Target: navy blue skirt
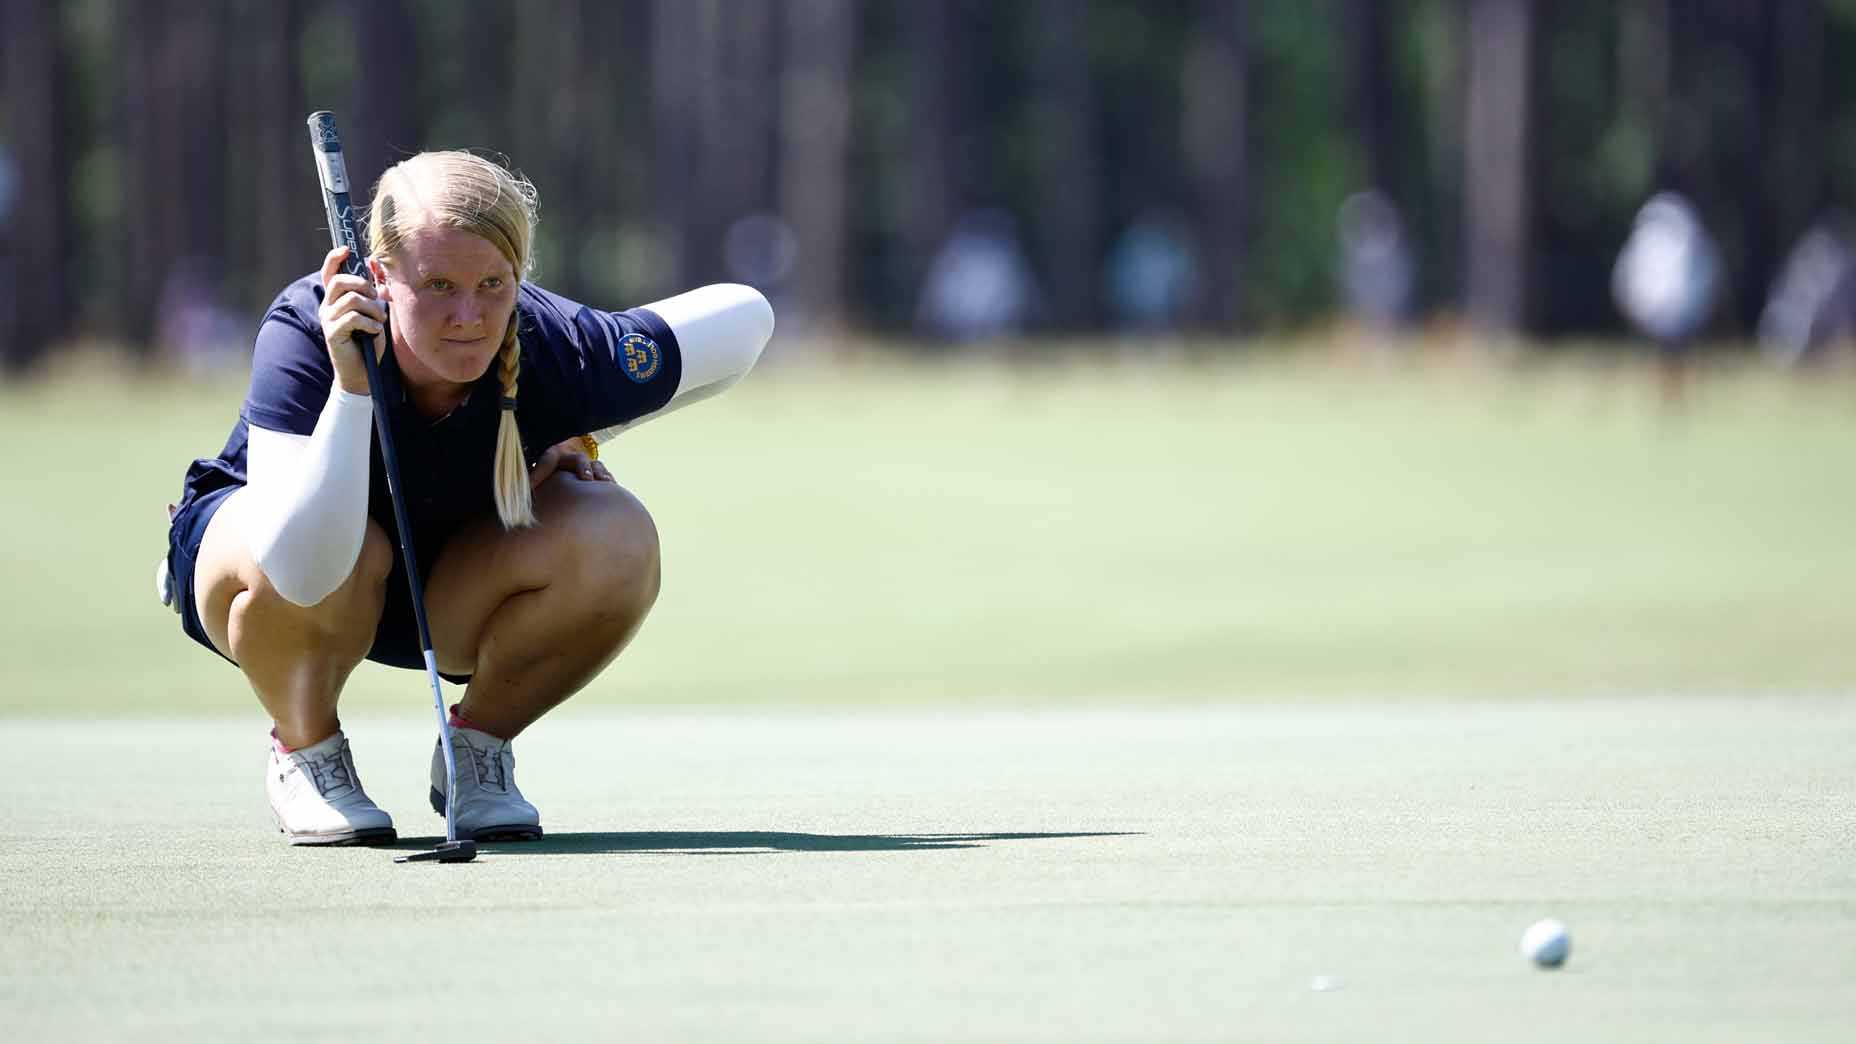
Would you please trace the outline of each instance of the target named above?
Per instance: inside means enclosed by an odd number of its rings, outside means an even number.
[[[240,485],[229,485],[199,493],[182,504],[170,522],[168,564],[183,632],[205,648],[235,664],[213,644],[200,623],[195,602],[194,575],[199,549],[214,513]],[[416,626],[403,554],[399,552],[396,539],[388,538],[395,547],[394,566],[387,585],[385,605],[366,659],[385,665],[422,671],[425,666]],[[423,581],[429,579],[431,568],[450,533],[423,538],[415,533],[415,548]],[[458,685],[468,682],[470,676],[445,674],[440,676]]]

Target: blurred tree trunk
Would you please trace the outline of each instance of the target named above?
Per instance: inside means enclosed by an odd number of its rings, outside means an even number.
[[[353,113],[340,113],[344,150],[358,205],[371,199],[371,186],[388,167],[422,149],[425,107],[419,95],[421,60],[421,37],[409,0],[350,0],[350,21],[354,31],[359,88]]]
[[[1718,14],[1723,29],[1732,41],[1730,48],[1742,56],[1748,116],[1744,134],[1735,142],[1734,156],[1726,159],[1727,179],[1742,209],[1737,221],[1729,219],[1727,229],[1710,228],[1718,237],[1725,231],[1740,242],[1739,264],[1730,264],[1721,283],[1726,301],[1718,313],[1742,331],[1756,327],[1777,248],[1774,219],[1780,205],[1774,194],[1776,128],[1773,122],[1776,87],[1782,75],[1776,65],[1786,59],[1773,51],[1777,36],[1777,10],[1786,0],[1768,0],[1760,5],[1724,5]]]
[[[734,219],[769,206],[772,100],[766,86],[772,70],[772,6],[763,4],[725,5],[713,0],[658,0],[653,26],[652,93],[655,111],[653,147],[659,152],[655,195],[663,218],[656,238],[673,264],[675,276],[663,290],[729,278],[723,254],[723,237]]]
[[[157,125],[159,78],[156,33],[166,6],[165,0],[116,0],[113,10],[122,59],[116,80],[111,129],[121,154],[119,181],[124,198],[118,229],[123,276],[116,309],[110,314],[116,336],[145,349],[152,338],[152,321],[161,272],[162,209],[149,200],[137,198],[138,192],[150,192],[162,176],[155,150],[160,132]]]
[[[146,349],[156,346],[163,294],[183,284],[214,300],[226,285],[226,189],[231,159],[225,130],[229,89],[222,77],[224,3],[174,3],[169,0],[125,0],[115,9],[124,45],[117,132],[125,153],[123,164],[125,275],[120,319],[125,337]]]
[[[649,152],[637,145],[650,139],[649,83],[641,79],[641,71],[621,63],[596,63],[603,77],[596,82],[597,95],[604,109],[597,140],[607,152],[614,175],[591,189],[612,213],[619,216],[628,211],[643,212],[649,195]],[[596,6],[602,13],[594,28],[593,48],[602,53],[609,39],[631,48],[649,47],[654,0],[621,0]]]
[[[521,21],[535,15],[523,13],[531,9],[508,3],[468,3],[446,6],[446,17],[459,19],[456,35],[437,46],[450,46],[461,52],[455,96],[436,99],[427,115],[431,125],[437,125],[440,116],[448,117],[462,139],[437,142],[434,147],[449,148],[478,147],[500,152],[513,150],[514,127],[533,115],[518,111],[513,100],[521,77],[509,54]]]
[[[18,372],[39,359],[51,344],[71,333],[70,263],[72,258],[70,191],[72,143],[67,140],[67,45],[54,6],[41,0],[5,0],[0,5],[0,142],[0,369]]]
[[[1397,166],[1395,155],[1403,140],[1395,125],[1397,92],[1390,54],[1390,25],[1392,13],[1386,0],[1354,0],[1351,16],[1356,35],[1354,94],[1357,126],[1364,163],[1366,187],[1380,190],[1395,201],[1400,200],[1395,185]]]
[[[1095,140],[1095,103],[1082,5],[1066,0],[1041,0],[1036,19],[1039,28],[1034,46],[1031,93],[1033,173],[1037,185],[1035,222],[1049,293],[1050,318],[1058,329],[1083,330],[1095,323],[1099,293],[1101,181],[1100,153]]]
[[[691,231],[701,202],[695,195],[699,172],[698,148],[702,85],[713,71],[708,30],[715,14],[713,0],[654,0],[650,53],[652,116],[651,148],[655,162],[650,213],[659,266],[645,294],[654,298],[688,286],[695,269]]]
[[[732,224],[743,216],[772,208],[772,186],[774,99],[769,88],[774,76],[775,7],[768,3],[720,4],[709,27],[711,64],[702,93],[698,177],[700,204],[692,230],[698,269],[694,274],[698,283],[739,278],[728,263],[724,248],[725,238]]]
[[[1532,0],[1468,0],[1464,37],[1466,89],[1465,139],[1464,143],[1466,308],[1471,324],[1489,334],[1517,334],[1526,329],[1528,258],[1532,243],[1529,169],[1532,122],[1530,113],[1534,14]]]
[[[576,226],[577,256],[570,260],[587,295],[583,300],[614,310],[642,301],[654,268],[648,241],[655,145],[651,136],[650,89],[637,65],[609,60],[615,45],[630,54],[650,47],[653,0],[603,0],[584,7],[579,107],[582,121],[573,153],[575,176],[570,218]],[[567,203],[552,186],[542,186],[543,228],[569,214]]]
[[[1650,191],[1674,186],[1670,110],[1674,40],[1671,34],[1669,0],[1632,0],[1621,9],[1618,77],[1620,85],[1619,106],[1645,124],[1654,150]]]
[[[1185,158],[1194,197],[1199,244],[1200,296],[1196,306],[1198,324],[1211,330],[1235,331],[1243,317],[1248,87],[1246,23],[1247,5],[1241,0],[1198,0],[1188,41],[1183,73]]]
[[[1756,328],[1773,278],[1794,241],[1816,217],[1823,200],[1819,176],[1822,150],[1818,100],[1822,79],[1824,20],[1822,5],[1808,0],[1772,0],[1761,8],[1753,64],[1758,148],[1741,147],[1743,199],[1748,202],[1747,249],[1738,292],[1738,325],[1743,331]]]
[[[1666,35],[1668,60],[1664,123],[1661,137],[1665,178],[1657,187],[1679,190],[1702,206],[1722,195],[1713,166],[1716,160],[1716,144],[1707,111],[1708,85],[1717,72],[1712,63],[1720,43],[1703,16],[1706,0],[1692,0],[1678,7],[1679,0],[1663,0],[1663,6],[1652,5],[1651,13],[1661,19],[1660,31]]]
[[[176,31],[169,53],[173,106],[168,115],[176,152],[181,153],[171,170],[186,171],[175,193],[177,205],[169,217],[176,234],[170,241],[182,245],[183,254],[205,288],[217,293],[226,279],[225,250],[229,229],[224,207],[230,173],[230,158],[225,130],[231,87],[224,78],[226,3],[192,0],[173,15]]]
[[[952,2],[903,4],[907,40],[909,151],[904,197],[909,201],[904,235],[907,258],[903,267],[910,301],[919,291],[933,257],[951,228],[961,204],[954,175],[966,53],[959,23],[959,7]]]
[[[786,12],[784,68],[780,81],[779,211],[792,228],[798,247],[796,262],[788,280],[801,323],[827,330],[842,326],[845,316],[849,145],[856,13],[848,0],[795,0]]]
[[[241,89],[230,92],[233,114],[228,126],[233,156],[246,158],[229,182],[226,210],[232,234],[228,250],[237,284],[229,287],[232,303],[253,312],[264,307],[287,282],[317,268],[328,243],[305,124],[309,109],[303,95],[297,52],[305,7],[301,0],[274,0],[266,4],[240,5],[234,11],[234,45],[230,48],[229,72]]]
[[[1819,199],[1815,165],[1808,159],[1821,145],[1822,130],[1814,130],[1822,62],[1822,10],[1818,4],[1783,0],[1753,6],[1730,0],[1695,0],[1687,5],[1668,0],[1640,0],[1656,32],[1667,37],[1668,63],[1662,187],[1674,187],[1689,196],[1700,210],[1705,225],[1721,245],[1725,266],[1715,317],[1741,332],[1755,327],[1773,276],[1791,241],[1808,222]]]
[[[548,8],[548,18],[518,18],[515,28],[515,62],[517,69],[548,69],[548,76],[517,76],[510,95],[512,111],[508,149],[512,163],[538,187],[543,217],[538,231],[537,272],[542,282],[571,297],[586,298],[586,281],[580,277],[578,261],[582,241],[580,219],[582,186],[592,174],[586,168],[600,159],[586,142],[597,122],[588,93],[593,72],[589,60],[589,5],[579,0],[558,0]]]

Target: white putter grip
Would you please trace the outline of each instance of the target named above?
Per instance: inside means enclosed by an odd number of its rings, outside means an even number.
[[[738,284],[713,284],[643,306],[661,318],[674,334],[681,355],[682,369],[677,390],[662,408],[630,422],[591,433],[602,443],[629,428],[719,394],[740,380],[756,363],[774,328],[774,314],[765,297],[751,287]]]

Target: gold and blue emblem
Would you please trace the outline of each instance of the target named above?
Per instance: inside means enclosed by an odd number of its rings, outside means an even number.
[[[649,336],[633,333],[622,338],[618,344],[619,361],[626,375],[636,383],[646,383],[656,376],[661,364],[661,353],[657,344]]]

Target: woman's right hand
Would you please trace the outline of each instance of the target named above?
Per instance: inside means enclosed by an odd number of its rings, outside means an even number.
[[[325,292],[319,311],[321,326],[339,386],[350,393],[365,395],[370,393],[365,365],[354,339],[357,334],[374,336],[376,359],[385,351],[384,326],[386,315],[385,306],[377,298],[373,282],[365,277],[345,274],[341,266],[350,252],[347,246],[333,248],[326,256],[320,273]]]

